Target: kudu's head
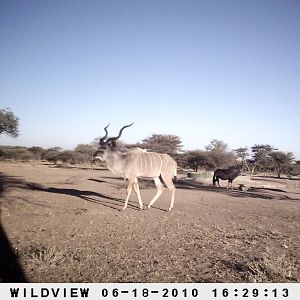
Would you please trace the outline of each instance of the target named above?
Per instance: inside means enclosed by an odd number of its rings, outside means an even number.
[[[123,126],[120,130],[118,136],[109,138],[107,138],[108,134],[108,130],[107,129],[109,125],[109,124],[104,128],[105,132],[105,135],[101,138],[99,140],[99,147],[97,151],[93,154],[93,160],[98,159],[102,160],[103,161],[105,160],[104,156],[107,151],[114,151],[116,148],[116,142],[121,136],[124,129],[133,125],[133,123],[131,123],[131,124]]]

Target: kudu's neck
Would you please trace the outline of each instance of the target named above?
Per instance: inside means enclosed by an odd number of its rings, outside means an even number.
[[[124,166],[121,156],[122,156],[121,152],[120,152],[116,150],[112,150],[108,149],[105,153],[103,157],[105,162],[106,162],[108,169],[114,173],[124,175]]]

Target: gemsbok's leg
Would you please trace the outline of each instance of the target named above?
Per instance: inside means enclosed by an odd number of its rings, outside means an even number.
[[[230,189],[232,189],[232,182],[229,178],[227,187],[228,191]]]
[[[132,189],[135,179],[129,178],[128,177],[127,193],[127,194],[124,206],[122,209],[123,210],[127,208],[128,202]]]
[[[133,187],[136,193],[138,198],[139,204],[141,210],[143,209],[143,205],[140,193],[138,182],[137,178],[135,178],[134,182]]]
[[[155,177],[154,180],[155,183],[158,191],[157,192],[157,193],[151,201],[148,206],[148,209],[152,206],[162,193],[163,191],[163,185],[160,180],[159,177]]]
[[[164,182],[167,186],[171,193],[171,201],[169,209],[169,211],[171,211],[174,205],[175,193],[176,188],[175,187],[173,183],[172,178],[174,176],[170,177],[164,176],[162,173],[162,177]]]

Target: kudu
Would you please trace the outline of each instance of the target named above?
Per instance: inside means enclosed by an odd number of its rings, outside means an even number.
[[[140,193],[138,182],[138,178],[141,177],[150,178],[154,180],[157,188],[157,192],[153,199],[149,203],[148,208],[151,207],[163,192],[163,185],[161,181],[163,181],[171,192],[171,201],[169,211],[173,208],[175,196],[175,187],[172,180],[175,175],[176,178],[177,172],[177,164],[174,159],[168,155],[154,152],[148,152],[140,148],[136,148],[122,152],[118,151],[116,148],[116,142],[121,136],[124,129],[131,126],[134,123],[121,127],[117,137],[112,137],[107,139],[108,133],[107,129],[108,125],[104,128],[106,133],[104,137],[100,138],[99,143],[99,149],[95,152],[93,157],[94,159],[99,158],[103,161],[105,161],[109,170],[117,174],[121,175],[126,179],[128,179],[127,193],[123,210],[127,208],[129,198],[133,188],[137,195],[139,203],[140,209],[143,209],[143,204]]]
[[[233,190],[233,180],[240,175],[241,175],[241,166],[232,166],[234,167],[230,167],[227,169],[218,169],[214,172],[213,179],[213,185],[215,186],[217,181],[219,188],[220,186],[219,179],[225,180],[229,180],[228,181],[227,189],[229,189],[229,185],[231,184],[231,190]]]

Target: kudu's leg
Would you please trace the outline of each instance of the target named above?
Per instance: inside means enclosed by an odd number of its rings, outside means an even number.
[[[124,206],[122,209],[123,210],[127,208],[128,202],[132,189],[133,185],[135,181],[135,179],[133,178],[128,178],[127,193],[127,194]]]
[[[157,192],[157,193],[151,201],[148,206],[148,209],[152,206],[162,193],[163,191],[163,186],[159,178],[160,177],[156,177],[155,179],[154,177],[154,181],[156,185],[158,191]]]
[[[138,182],[137,178],[135,178],[133,186],[138,198],[139,204],[141,210],[143,209],[143,205],[140,193]]]
[[[173,183],[172,179],[173,175],[172,177],[168,177],[162,174],[162,177],[164,182],[167,186],[171,193],[171,201],[170,206],[168,210],[169,210],[170,212],[173,207],[174,206],[175,192],[176,189]]]

